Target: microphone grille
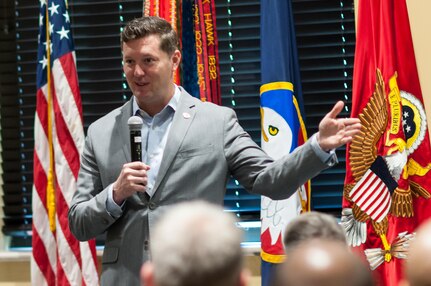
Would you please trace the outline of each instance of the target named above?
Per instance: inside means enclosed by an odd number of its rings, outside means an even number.
[[[128,124],[130,131],[140,131],[142,127],[143,123],[143,121],[141,117],[137,116],[133,116],[128,119]]]

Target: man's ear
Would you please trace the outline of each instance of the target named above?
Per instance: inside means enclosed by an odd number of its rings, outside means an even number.
[[[173,68],[174,71],[178,69],[181,61],[181,52],[178,50],[176,50],[172,56]]]
[[[140,272],[141,285],[144,286],[155,286],[154,277],[154,266],[149,260],[142,265]]]

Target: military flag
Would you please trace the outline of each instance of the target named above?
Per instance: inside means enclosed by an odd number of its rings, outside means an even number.
[[[262,138],[261,143],[263,149],[271,156],[276,159],[291,152],[298,146],[304,143],[307,138],[305,127],[303,120],[302,94],[296,44],[296,40],[292,10],[290,1],[261,1],[261,77],[262,85],[260,89],[261,119]],[[262,268],[262,286],[269,285],[276,265],[284,260],[283,234],[285,227],[291,220],[302,212],[309,210],[309,181],[287,200],[273,200],[262,195],[261,202],[261,246]]]
[[[422,94],[416,65],[407,9],[405,0],[360,0],[358,10],[357,36],[354,69],[352,104],[352,117],[359,117],[362,125],[362,131],[347,148],[346,176],[343,200],[342,223],[346,230],[349,244],[366,258],[380,285],[397,285],[402,277],[402,266],[408,250],[408,242],[414,235],[414,229],[431,215],[430,193],[431,189],[431,151]],[[379,173],[389,171],[390,177],[380,186],[386,190],[382,191],[373,185],[367,188],[360,187],[376,169],[376,163],[381,164],[377,169]],[[368,195],[366,201],[355,193],[358,189],[367,189]]]

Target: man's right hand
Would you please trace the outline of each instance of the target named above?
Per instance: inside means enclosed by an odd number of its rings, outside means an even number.
[[[329,150],[337,148],[352,141],[354,136],[361,130],[361,121],[357,118],[337,118],[337,117],[343,109],[344,105],[343,101],[338,101],[334,106],[332,110],[323,118],[319,124],[319,131],[317,134],[317,140],[320,146],[324,151],[328,152]]]
[[[113,185],[113,199],[117,205],[121,205],[124,201],[124,200],[132,195],[136,192],[145,192],[148,180],[147,172],[150,168],[149,166],[141,162],[131,162],[123,165],[121,172],[119,176]]]

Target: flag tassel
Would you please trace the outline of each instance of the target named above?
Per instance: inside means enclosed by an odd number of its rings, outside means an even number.
[[[387,240],[386,236],[385,234],[381,234],[380,237],[382,241],[384,247],[385,253],[385,260],[386,262],[390,262],[392,258],[391,251],[391,247]]]

